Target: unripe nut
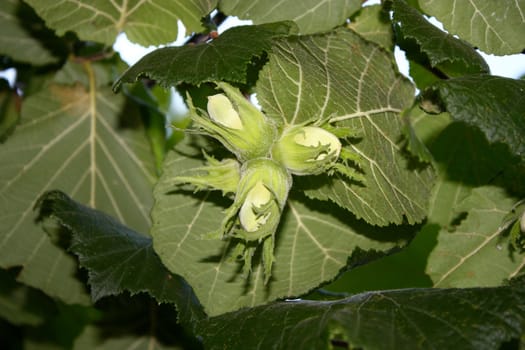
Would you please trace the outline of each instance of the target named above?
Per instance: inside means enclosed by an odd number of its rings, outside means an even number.
[[[274,145],[272,149],[272,155],[274,159],[282,163],[292,174],[299,175],[316,175],[330,170],[338,160],[341,150],[342,145],[338,137],[323,128],[312,126],[288,126],[283,132],[281,137]]]

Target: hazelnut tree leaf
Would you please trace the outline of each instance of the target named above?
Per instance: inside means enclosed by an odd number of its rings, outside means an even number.
[[[440,81],[427,88],[422,95],[422,106],[429,102],[448,112],[453,119],[464,122],[480,129],[485,135],[489,142],[495,143],[499,142],[506,144],[513,153],[523,158],[525,154],[525,142],[522,136],[525,132],[525,120],[524,116],[525,106],[525,81],[483,74],[475,74],[466,76]]]
[[[243,310],[213,318],[202,324],[201,333],[205,346],[210,349],[264,348],[277,347],[281,349],[311,348],[318,349],[336,347],[371,349],[414,349],[418,348],[495,349],[513,339],[519,339],[525,331],[525,283],[522,276],[506,286],[490,288],[446,289],[411,289],[378,291],[359,294],[336,301],[285,301]],[[378,337],[378,328],[383,330]]]
[[[158,49],[148,54],[124,72],[115,85],[115,89],[122,83],[133,83],[143,75],[155,80],[164,87],[176,86],[181,83],[199,84],[205,82],[221,80],[242,83],[246,83],[248,66],[253,59],[262,57],[264,53],[271,49],[271,40],[275,37],[286,35],[293,29],[293,22],[281,22],[256,26],[242,26],[232,28],[226,31],[217,38],[209,42],[179,47],[169,47]]]
[[[428,59],[430,66],[438,69],[449,76],[454,76],[478,73],[489,73],[489,67],[481,56],[470,44],[447,33],[439,29],[424,18],[420,12],[409,6],[402,0],[395,0],[393,6],[394,24],[396,28],[396,32],[402,37],[397,39],[401,47],[404,48],[404,41],[409,40],[414,40],[417,44],[419,50],[425,54]],[[417,59],[418,50],[409,47],[407,51],[409,59]]]
[[[219,3],[219,9],[226,14],[236,16],[242,19],[247,19],[252,20],[254,24],[261,24],[265,23],[290,20],[296,23],[301,34],[308,34],[330,30],[337,26],[343,25],[347,19],[354,13],[360,9],[361,4],[361,0],[304,0],[299,2],[294,0],[283,0],[276,2],[261,0],[246,1],[238,0],[221,0]]]
[[[165,267],[153,249],[151,237],[139,233],[123,225],[109,215],[76,202],[60,191],[51,191],[46,193],[40,198],[38,206],[40,215],[56,220],[72,235],[69,250],[79,257],[80,266],[88,270],[88,282],[91,288],[91,295],[94,301],[107,296],[114,295],[127,291],[132,295],[145,292],[152,296],[160,303],[171,303],[177,306],[180,321],[187,326],[194,325],[196,321],[204,317],[202,308],[192,292],[191,288],[181,277],[171,274]]]
[[[318,204],[306,199],[299,192],[291,196],[281,218],[281,222],[275,236],[275,258],[270,281],[264,286],[263,264],[254,263],[251,274],[248,278],[242,277],[242,263],[234,260],[230,256],[234,240],[222,240],[204,239],[203,235],[216,230],[225,216],[224,211],[233,202],[218,192],[194,192],[178,188],[172,179],[183,172],[202,165],[203,161],[198,156],[200,150],[183,149],[180,144],[179,152],[169,152],[164,165],[164,172],[154,190],[155,204],[152,212],[153,226],[151,233],[155,250],[170,271],[185,278],[192,287],[208,315],[216,315],[236,310],[243,307],[260,305],[276,299],[299,296],[334,278],[346,265],[379,256],[403,243],[407,233],[395,227],[383,228],[372,227],[354,217],[349,213],[330,203],[324,203],[320,209]],[[259,261],[256,255],[254,262]]]
[[[62,35],[69,31],[73,31],[83,40],[99,42],[109,46],[113,44],[118,33],[124,32],[131,41],[147,46],[163,44],[173,41],[177,38],[178,28],[177,20],[181,20],[189,33],[202,31],[201,18],[210,13],[216,6],[217,0],[184,0],[167,2],[158,0],[143,1],[135,0],[122,2],[106,1],[66,0],[57,1],[47,0],[31,0],[27,1],[45,21],[47,26],[55,30],[58,35]]]
[[[525,37],[525,5],[524,1],[510,0],[489,1],[481,0],[460,1],[454,0],[419,0],[420,8],[429,15],[437,18],[451,34],[456,35],[469,42],[483,51],[490,54],[502,55],[519,53],[525,48],[525,44],[522,38]]]
[[[139,117],[126,111],[126,99],[121,95],[114,95],[109,87],[98,82],[105,79],[98,74],[97,64],[87,62],[78,64],[86,77],[87,85],[79,83],[62,84],[50,83],[42,90],[26,98],[22,107],[20,122],[15,131],[1,146],[0,163],[4,165],[0,174],[0,199],[3,204],[0,213],[0,267],[24,266],[17,278],[22,282],[45,291],[48,295],[59,298],[68,303],[89,303],[89,298],[82,282],[75,277],[77,270],[77,262],[57,245],[57,238],[50,239],[35,222],[36,216],[33,208],[39,196],[50,189],[59,189],[67,193],[77,200],[108,212],[135,229],[146,233],[150,226],[149,210],[152,204],[151,188],[155,178],[150,148]]]
[[[426,223],[406,248],[399,252],[349,271],[328,286],[322,287],[332,292],[359,292],[372,290],[414,287],[430,287],[437,283],[444,287],[496,286],[520,269],[522,255],[517,251],[511,254],[509,250],[509,239],[506,235],[503,219],[517,199],[502,189],[489,185],[517,162],[503,145],[489,144],[481,132],[463,123],[452,122],[447,114],[429,115],[415,107],[409,115],[414,129],[430,150],[437,175],[436,183],[430,196],[429,211]]]
[[[427,212],[427,202],[432,185],[433,173],[431,168],[423,166],[411,167],[410,159],[403,147],[403,122],[399,114],[412,103],[414,98],[413,86],[394,69],[392,54],[347,29],[341,29],[331,33],[276,40],[269,62],[263,69],[256,89],[258,99],[266,113],[281,123],[296,124],[313,120],[330,120],[337,126],[350,127],[358,131],[358,135],[346,146],[348,150],[359,155],[361,159],[361,169],[366,181],[361,183],[336,175],[327,181],[325,177],[296,177],[309,197],[332,201],[374,225],[385,226],[392,223],[400,224],[405,220],[412,224],[423,220]],[[352,62],[343,66],[342,62]]]

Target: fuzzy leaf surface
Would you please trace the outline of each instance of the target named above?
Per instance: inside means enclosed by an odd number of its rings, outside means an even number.
[[[419,4],[422,10],[431,16],[435,16],[451,34],[455,34],[479,48],[486,53],[500,55],[520,53],[525,47],[523,40],[525,36],[525,5],[524,1],[510,0],[491,1],[479,0],[462,1],[454,0],[420,0]]]
[[[429,22],[415,9],[407,5],[405,1],[401,0],[396,0],[393,7],[395,23],[404,39],[411,39],[416,41],[419,46],[420,50],[426,54],[432,67],[437,67],[449,76],[456,76],[465,74],[484,73],[489,73],[489,68],[485,61],[474,49],[471,45],[444,32],[433,25]]]
[[[376,349],[497,349],[504,342],[521,337],[525,329],[525,287],[522,277],[509,286],[494,288],[448,289],[412,289],[370,292],[356,295],[342,300],[326,302],[304,301],[279,302],[212,318],[205,324],[201,333],[207,348],[214,349],[268,348],[291,349],[305,348],[320,349],[333,347],[332,339],[351,348]],[[378,328],[385,330],[378,336]]]
[[[299,2],[292,0],[285,0],[277,2],[272,2],[261,0],[248,1],[236,0],[221,0],[219,6],[220,10],[226,14],[236,16],[242,19],[248,19],[252,20],[254,24],[258,24],[281,21],[293,21],[298,25],[300,34],[306,34],[327,31],[337,26],[344,24],[346,19],[356,12],[361,7],[361,0],[307,0]]]
[[[194,45],[187,45],[180,47],[169,47],[156,50],[145,56],[125,72],[116,83],[116,89],[122,83],[132,83],[142,76],[146,76],[155,80],[164,87],[174,86],[184,82],[192,84],[199,84],[203,82],[221,80],[245,83],[247,78],[247,68],[251,60],[262,56],[265,51],[271,50],[271,40],[276,37],[288,34],[292,27],[292,23],[283,22],[257,26],[242,26],[232,28],[226,31],[216,39],[208,43],[201,43]]]
[[[523,158],[525,154],[525,143],[523,137],[525,133],[525,81],[506,78],[502,77],[480,74],[456,78],[438,82],[425,90],[423,94],[423,102],[429,101],[441,106],[449,112],[452,118],[480,128],[490,142],[501,142],[507,144],[511,151]]]
[[[94,301],[109,295],[116,295],[128,290],[132,295],[142,292],[146,292],[152,296],[160,303],[169,302],[178,306],[180,320],[184,323],[203,317],[202,310],[189,285],[181,277],[170,274],[153,250],[151,238],[133,231],[105,213],[84,206],[74,201],[61,192],[57,191],[46,192],[39,202],[40,214],[55,219],[72,234],[70,250],[79,257],[80,265],[88,270],[88,282],[91,287],[91,295]]]
[[[298,296],[335,277],[348,262],[354,262],[370,257],[370,251],[377,256],[403,242],[402,236],[394,229],[386,230],[370,227],[347,212],[327,203],[322,210],[316,208],[315,204],[299,195],[289,199],[276,234],[275,261],[269,283],[264,285],[262,264],[255,264],[249,278],[243,278],[240,270],[241,264],[228,258],[234,241],[204,240],[201,236],[218,228],[224,216],[224,210],[232,202],[215,192],[193,192],[177,190],[171,179],[181,173],[203,164],[200,159],[170,151],[164,165],[164,172],[154,191],[156,201],[152,214],[154,224],[151,232],[155,250],[170,271],[184,277],[193,288],[208,315],[218,315],[247,306],[252,307],[280,298]]]
[[[124,112],[125,98],[114,95],[109,88],[96,85],[97,76],[91,64],[86,63],[84,67],[89,83],[88,87],[78,83],[73,85],[50,84],[43,90],[28,97],[23,104],[21,120],[14,134],[1,146],[0,161],[2,168],[0,175],[0,265],[4,267],[23,266],[19,280],[70,303],[86,303],[89,299],[82,284],[74,276],[77,269],[75,260],[54,244],[35,222],[34,206],[38,197],[46,191],[53,189],[63,190],[77,200],[109,213],[136,230],[147,232],[150,226],[149,210],[152,204],[151,187],[155,179],[150,149],[139,120],[133,118],[133,113]]]
[[[48,26],[56,31],[58,35],[62,35],[69,31],[75,32],[81,40],[100,42],[109,46],[113,44],[117,35],[121,32],[126,32],[127,37],[132,41],[145,46],[163,44],[176,40],[178,29],[177,21],[181,20],[189,33],[202,31],[201,18],[211,12],[216,6],[217,0],[185,0],[168,2],[157,0],[144,1],[136,0],[122,2],[106,1],[68,0],[55,1],[51,0],[29,0],[28,2],[45,21]]]
[[[409,223],[420,222],[426,215],[428,197],[432,184],[433,172],[428,168],[409,168],[409,160],[402,147],[403,122],[400,116],[401,111],[412,103],[414,94],[412,85],[394,70],[392,64],[393,56],[374,43],[368,42],[349,30],[342,29],[329,34],[309,36],[276,41],[269,62],[261,71],[257,89],[258,99],[266,113],[282,124],[297,124],[311,120],[328,119],[340,126],[347,126],[360,131],[358,137],[345,147],[361,156],[361,166],[367,184],[359,184],[341,176],[335,176],[327,183],[325,178],[308,177],[297,179],[305,189],[306,194],[312,198],[332,201],[372,224],[383,226],[393,223],[400,224],[406,218]],[[352,62],[344,65],[340,62]]]

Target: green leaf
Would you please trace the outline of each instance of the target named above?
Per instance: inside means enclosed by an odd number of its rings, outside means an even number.
[[[40,215],[58,220],[59,224],[68,229],[72,235],[70,250],[79,257],[80,265],[88,270],[88,282],[91,287],[91,295],[94,301],[110,295],[117,295],[126,290],[132,295],[142,292],[146,292],[155,298],[160,303],[170,302],[178,306],[180,320],[187,325],[203,316],[202,310],[187,283],[177,275],[172,275],[164,266],[153,250],[151,238],[136,232],[121,224],[113,218],[102,212],[84,206],[74,201],[61,192],[57,191],[52,191],[43,195],[39,201]]]
[[[15,61],[37,65],[44,65],[53,63],[57,63],[59,59],[57,49],[61,48],[60,40],[48,29],[44,27],[43,22],[35,13],[33,9],[20,0],[5,0],[0,3],[0,16],[1,20],[0,31],[0,55],[6,55]]]
[[[149,147],[140,125],[133,113],[125,109],[125,101],[122,96],[114,95],[108,87],[96,87],[96,77],[91,63],[85,63],[84,67],[90,82],[90,86],[50,84],[43,90],[28,97],[23,103],[21,121],[15,133],[1,146],[0,163],[4,165],[0,177],[0,267],[25,266],[17,279],[70,303],[88,303],[88,297],[81,282],[75,278],[77,269],[75,260],[53,244],[51,239],[36,225],[33,207],[41,194],[50,189],[61,189],[80,201],[116,216],[121,221],[137,230],[148,231],[150,224],[149,211],[152,204],[151,186],[155,179],[152,159]]]
[[[169,270],[184,277],[190,284],[209,315],[217,315],[247,306],[259,305],[278,298],[295,297],[305,293],[322,283],[333,279],[348,262],[353,263],[384,253],[404,241],[397,229],[380,229],[368,226],[348,213],[334,206],[323,204],[321,210],[316,208],[316,204],[294,194],[289,200],[276,235],[274,264],[269,284],[264,285],[262,264],[256,264],[260,257],[254,256],[254,267],[249,278],[243,278],[241,271],[242,265],[228,257],[236,241],[205,240],[201,236],[219,227],[224,217],[224,209],[232,202],[220,196],[219,192],[194,193],[178,190],[171,179],[184,171],[202,165],[202,160],[193,156],[201,151],[195,149],[191,154],[187,149],[183,155],[173,152],[168,154],[164,167],[164,172],[154,191],[156,200],[152,215],[154,224],[151,232],[155,250]]]
[[[503,145],[490,145],[480,131],[463,123],[452,123],[442,130],[440,134],[429,142],[427,137],[427,144],[433,155],[438,176],[430,201],[429,212],[429,220],[440,225],[447,230],[453,230],[453,222],[458,214],[456,207],[469,196],[473,188],[487,185],[494,181],[495,177],[516,161],[509,153]],[[428,128],[429,122],[422,121],[416,125],[416,132],[420,133],[423,128]],[[432,120],[433,116],[426,115],[426,118]]]
[[[412,289],[370,292],[331,302],[293,301],[275,303],[212,318],[204,324],[201,332],[206,347],[210,349],[222,349],[271,348],[288,349],[309,348],[316,349],[335,348],[336,344],[344,348],[381,349],[496,349],[512,339],[519,339],[525,330],[525,286],[522,278],[511,285],[497,288],[449,289]],[[382,330],[379,337],[378,329]]]
[[[444,129],[433,121],[433,116],[428,115],[415,118],[415,131],[423,136],[434,157],[438,178],[430,199],[429,215],[428,220],[430,226],[439,225],[440,229],[432,235],[421,235],[426,228],[413,240],[407,249],[416,252],[427,251],[428,240],[435,240],[432,252],[427,253],[426,272],[436,286],[490,286],[497,285],[521,269],[520,265],[522,260],[517,254],[509,254],[508,240],[503,233],[505,227],[503,219],[516,200],[501,188],[487,186],[517,161],[502,144],[489,144],[481,132],[463,123],[452,123]],[[431,129],[435,132],[442,130],[438,136],[432,135]]]
[[[95,2],[84,0],[67,0],[58,2],[51,0],[29,0],[27,1],[45,21],[48,26],[56,31],[58,35],[63,35],[68,31],[74,31],[81,40],[86,40],[100,42],[109,46],[113,44],[117,35],[121,32],[126,32],[127,37],[132,41],[145,46],[164,44],[177,39],[178,28],[177,21],[181,20],[185,26],[188,33],[202,31],[201,18],[210,13],[216,6],[217,0],[182,0],[168,3],[156,0],[146,2],[134,0],[120,4],[109,1]]]
[[[183,82],[194,84],[199,84],[203,82],[222,80],[233,82],[245,83],[247,79],[247,71],[249,63],[271,49],[271,42],[273,38],[286,35],[293,29],[292,23],[282,22],[256,26],[242,26],[232,28],[226,31],[216,39],[210,42],[180,47],[169,47],[156,50],[148,54],[127,70],[116,82],[114,88],[117,89],[121,83],[133,83],[140,77],[144,75],[156,80],[160,84],[165,87],[175,86]]]
[[[470,216],[470,210],[479,210],[479,206],[475,205],[469,207],[462,203],[470,196],[474,188],[489,185],[498,175],[505,174],[515,161],[502,145],[490,145],[481,132],[462,123],[451,123],[450,118],[446,113],[436,116],[427,114],[417,108],[410,111],[411,122],[416,134],[426,145],[431,152],[434,166],[437,171],[436,184],[430,196],[429,210],[427,222],[406,248],[399,252],[348,271],[330,285],[322,288],[338,293],[359,292],[372,290],[414,287],[432,287],[435,280],[431,280],[431,271],[442,269],[442,265],[458,256],[466,256],[472,253],[472,244],[475,240],[461,239],[453,234],[459,224],[475,223],[475,217]],[[492,285],[510,276],[508,272],[497,267],[500,263],[504,266],[514,266],[508,255],[507,239],[502,236],[494,237],[492,243],[499,244],[501,249],[496,256],[492,256],[493,244],[479,251],[470,259],[485,260],[494,265],[465,263],[472,273],[462,276],[465,283],[472,283],[473,276],[481,277],[481,283],[492,281]],[[491,223],[492,217],[481,218],[480,227],[502,223],[503,212],[496,223]],[[507,207],[512,201],[511,196],[500,201],[500,197],[495,197],[495,201]],[[482,276],[488,276],[485,281]]]
[[[300,34],[307,34],[326,31],[340,25],[344,24],[346,19],[359,10],[361,4],[361,0],[325,0],[321,1],[313,0],[306,0],[299,2],[292,0],[284,0],[277,3],[261,0],[248,1],[234,0],[221,0],[219,4],[220,10],[226,14],[236,16],[242,19],[250,19],[255,24],[283,21],[293,21],[298,25]]]
[[[449,112],[452,118],[480,128],[490,142],[501,142],[507,144],[510,150],[521,157],[525,157],[525,143],[523,137],[525,133],[525,121],[523,117],[525,109],[525,81],[481,74],[456,78],[436,83],[424,91],[422,97],[424,102],[429,102],[441,107],[442,106]]]
[[[504,219],[517,200],[511,197],[501,188],[487,186],[474,189],[470,195],[455,208],[456,215],[466,211],[467,217],[451,232],[443,229],[439,236],[437,244],[428,259],[427,272],[434,282],[434,286],[443,287],[498,286],[504,280],[515,276],[522,271],[525,264],[525,256],[511,251],[508,239],[503,234],[510,224],[504,224]]]
[[[428,58],[430,65],[438,69],[449,76],[458,76],[467,74],[482,73],[489,73],[489,67],[483,59],[474,49],[471,45],[444,32],[439,29],[426,20],[417,10],[407,5],[405,1],[401,0],[396,0],[393,7],[394,15],[393,19],[396,27],[396,31],[401,34],[403,40],[398,38],[402,46],[404,40],[414,40],[418,45],[420,50],[425,53]],[[414,51],[408,48],[408,55],[415,55]]]
[[[490,286],[497,285],[517,271],[522,260],[516,253],[512,255],[509,251],[508,240],[504,234],[503,218],[516,201],[501,188],[487,186],[508,169],[516,161],[503,145],[490,145],[481,132],[462,123],[453,123],[444,128],[434,121],[436,117],[423,114],[414,117],[414,125],[417,133],[422,136],[432,153],[438,178],[430,199],[428,223],[406,249],[411,255],[426,255],[425,273],[439,286]]]
[[[346,147],[360,156],[362,170],[366,180],[365,184],[351,182],[346,178],[334,176],[327,185],[324,177],[296,178],[307,188],[306,194],[315,199],[331,200],[372,224],[384,226],[390,223],[402,223],[405,219],[410,223],[420,222],[426,215],[428,198],[432,183],[433,174],[430,168],[413,168],[402,148],[403,124],[399,114],[413,102],[413,86],[393,69],[393,56],[376,45],[365,40],[349,30],[339,30],[325,35],[307,36],[276,41],[268,64],[261,71],[257,89],[257,96],[266,114],[283,123],[297,124],[311,120],[328,119],[340,126],[348,126],[361,131],[358,137]],[[341,62],[353,62],[343,66]]]
[[[525,5],[523,1],[509,0],[492,1],[474,0],[464,2],[453,0],[419,0],[420,7],[428,14],[437,18],[451,34],[456,35],[478,47],[485,52],[500,55],[519,53],[525,48],[523,40],[525,36]]]
[[[390,20],[388,11],[384,10],[381,5],[376,5],[370,6],[363,7],[357,15],[348,25],[348,27],[362,36],[366,39],[376,43],[389,50],[393,50],[394,44],[393,38],[394,34],[392,29],[392,25]]]

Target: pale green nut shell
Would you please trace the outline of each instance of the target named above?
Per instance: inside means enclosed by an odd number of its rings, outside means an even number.
[[[239,116],[239,115],[228,98],[223,94],[217,94],[208,97],[208,101],[207,108],[210,118],[216,122],[221,124],[229,128],[237,130],[240,130],[244,127]]]
[[[317,175],[332,169],[339,157],[341,151],[342,145],[338,137],[323,128],[312,126],[289,126],[284,129],[281,137],[275,144],[272,150],[272,154],[273,158],[282,163],[292,174],[299,175]]]
[[[260,180],[248,193],[243,204],[239,212],[239,217],[241,225],[246,232],[254,232],[267,222],[272,212],[268,211],[258,215],[257,209],[267,206],[272,199],[272,194]]]
[[[248,161],[244,163],[241,169],[241,178],[235,200],[240,205],[239,216],[239,220],[241,228],[237,234],[240,238],[248,240],[259,240],[275,233],[292,184],[292,177],[282,165],[269,158],[261,158]]]
[[[194,107],[190,98],[188,98],[188,104],[190,108],[190,115],[194,123],[201,133],[211,136],[218,140],[242,162],[252,159],[268,156],[274,141],[277,136],[277,129],[273,121],[260,111],[237,89],[225,83],[217,83],[217,86],[225,92],[208,97],[207,113]]]

